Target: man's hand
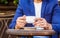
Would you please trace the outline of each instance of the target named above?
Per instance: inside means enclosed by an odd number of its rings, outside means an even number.
[[[36,28],[38,26],[48,30],[52,29],[51,23],[50,25],[44,18],[36,18],[34,23],[33,23],[35,26]]]
[[[25,26],[26,22],[26,16],[25,15],[21,17],[19,17],[17,18],[16,23],[15,29],[19,29]]]

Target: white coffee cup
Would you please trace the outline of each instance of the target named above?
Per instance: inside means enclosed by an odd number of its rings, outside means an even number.
[[[26,16],[26,22],[28,23],[32,23],[36,20],[33,20],[38,17],[32,16]],[[37,29],[35,30],[43,30],[45,29],[38,26],[34,27]]]
[[[33,23],[35,18],[35,16],[26,16],[26,22],[29,23]]]

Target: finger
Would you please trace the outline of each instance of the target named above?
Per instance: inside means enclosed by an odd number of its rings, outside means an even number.
[[[46,24],[47,22],[43,17],[42,19],[44,20],[40,21],[40,20],[38,21],[42,24]]]
[[[26,15],[23,15],[23,17],[26,21]]]
[[[47,24],[45,23],[40,23],[40,27],[46,28],[47,26]]]
[[[17,26],[20,27],[24,27],[25,25],[26,24],[22,23],[17,22]]]
[[[34,26],[39,26],[40,25],[39,22],[34,22]]]
[[[44,22],[47,22],[46,19],[42,18]]]
[[[16,24],[17,22],[26,24],[26,20],[16,20]]]
[[[26,20],[18,20],[15,22],[24,22]]]
[[[26,15],[23,15],[23,17],[26,17]]]
[[[17,22],[17,25],[24,24],[26,23],[23,22]]]
[[[35,18],[35,22],[40,21],[38,20],[42,21],[44,19],[40,18]]]
[[[36,24],[33,26],[38,27],[40,27],[45,28],[44,24]]]
[[[16,18],[19,20],[26,20],[26,16],[25,15],[21,17]]]
[[[24,17],[20,17],[19,20],[26,20],[26,18]]]

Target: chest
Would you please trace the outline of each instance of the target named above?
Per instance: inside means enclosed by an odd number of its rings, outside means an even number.
[[[35,7],[33,3],[31,4],[27,5],[29,4],[23,5],[23,11],[24,15],[29,16],[35,16],[36,9],[38,12],[39,10],[37,9],[40,9],[41,14],[41,18],[42,17],[50,16],[49,17],[52,15],[53,11],[53,6],[55,5],[50,4],[42,3],[41,8],[40,7],[38,8],[36,5]]]

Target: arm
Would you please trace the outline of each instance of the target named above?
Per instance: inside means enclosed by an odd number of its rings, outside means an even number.
[[[54,9],[54,11],[52,19],[52,30],[53,28],[56,32],[60,32],[60,7],[57,5],[59,4],[57,4]]]
[[[10,29],[15,28],[16,23],[16,19],[21,16],[23,15],[22,4],[21,6],[21,1],[19,0],[19,2],[15,15],[10,25],[9,26]]]

